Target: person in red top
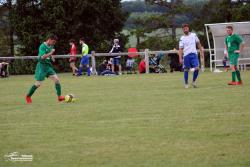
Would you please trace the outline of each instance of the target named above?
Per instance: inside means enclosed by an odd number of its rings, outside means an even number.
[[[144,58],[142,61],[141,59],[141,62],[139,64],[139,70],[138,68],[139,72],[140,73],[145,73],[146,71],[146,66]]]
[[[77,53],[76,43],[75,45],[76,41],[73,39],[72,38],[69,42],[70,46],[71,46],[70,51],[70,56],[69,63],[70,61],[70,66],[72,70],[73,75],[76,75],[76,73],[78,70],[75,65],[75,63],[77,59],[76,55]]]

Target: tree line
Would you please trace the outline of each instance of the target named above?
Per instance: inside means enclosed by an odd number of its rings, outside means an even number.
[[[120,33],[122,29],[127,16],[126,12],[123,12],[120,0],[85,0],[83,1],[75,0],[9,0],[1,1],[0,13],[3,10],[2,16],[5,15],[7,16],[0,21],[5,21],[4,27],[2,24],[1,31],[8,29],[8,40],[2,39],[1,45],[6,44],[10,46],[13,49],[6,54],[10,55],[14,55],[13,46],[15,45],[16,53],[20,55],[37,55],[39,45],[47,35],[52,33],[58,35],[59,39],[57,46],[56,45],[57,54],[67,54],[69,46],[68,42],[70,38],[78,39],[84,37],[92,50],[103,51],[107,49],[111,40],[115,37],[123,37]]]
[[[151,12],[137,13],[131,17],[129,21],[133,26],[131,33],[136,36],[137,40],[137,46],[145,48],[154,46],[157,47],[152,49],[160,48],[165,49],[173,49],[173,46],[178,47],[178,40],[176,34],[177,28],[180,28],[182,23],[186,22],[190,24],[192,29],[197,32],[204,46],[207,48],[206,34],[204,24],[213,23],[230,22],[249,21],[250,9],[250,5],[249,1],[240,0],[235,2],[230,0],[206,0],[202,1],[180,0],[145,0],[145,4],[151,5],[155,5],[163,7],[166,9],[165,12]],[[145,38],[145,33],[151,33],[160,29],[163,30],[161,35],[147,37],[147,39],[143,41],[139,40]]]

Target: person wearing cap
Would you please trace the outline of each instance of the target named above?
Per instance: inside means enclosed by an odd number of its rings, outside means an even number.
[[[121,56],[120,55],[116,55],[112,60],[112,72],[115,72],[115,66],[118,66],[119,70],[119,75],[123,74],[122,73],[121,70],[122,72],[122,69],[120,61]],[[122,52],[122,48],[120,44],[119,43],[119,39],[114,39],[114,43],[112,47],[112,48],[109,53],[118,53]]]
[[[190,69],[192,69],[193,73],[193,79],[192,86],[197,89],[197,85],[196,81],[199,73],[199,61],[196,47],[197,45],[200,51],[201,57],[204,57],[202,50],[202,47],[200,41],[195,33],[190,32],[190,29],[188,24],[184,24],[183,23],[182,28],[184,34],[185,35],[181,36],[179,43],[179,60],[180,64],[183,64],[184,74],[184,87],[187,88],[189,87],[188,82],[188,74]]]

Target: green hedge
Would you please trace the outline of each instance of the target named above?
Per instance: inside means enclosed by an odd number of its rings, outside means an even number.
[[[37,60],[31,59],[26,59],[24,60],[19,59],[15,60],[10,61],[9,70],[10,75],[20,75],[29,74],[33,74],[35,73],[36,63],[37,65]],[[55,63],[53,63],[55,71],[58,73],[63,72],[70,72],[71,70],[69,64],[68,59],[57,59]],[[78,65],[79,63],[80,62],[75,63]]]

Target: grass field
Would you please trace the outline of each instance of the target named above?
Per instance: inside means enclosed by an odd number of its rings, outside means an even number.
[[[114,77],[89,77],[76,78],[68,74],[60,74],[64,94],[74,93],[79,99],[74,103],[57,103],[54,88],[52,81],[46,80],[41,88],[33,95],[33,105],[25,105],[24,96],[33,82],[33,76],[12,76],[6,79],[0,79],[0,167],[108,167],[246,167],[250,167],[250,72],[243,72],[244,86],[226,86],[230,78],[230,73],[224,73],[216,74],[208,72],[202,73],[199,78],[199,88],[183,89],[182,74],[177,72],[172,74],[126,75]],[[13,152],[19,152],[20,154],[33,155],[33,162],[10,162],[3,156]]]

